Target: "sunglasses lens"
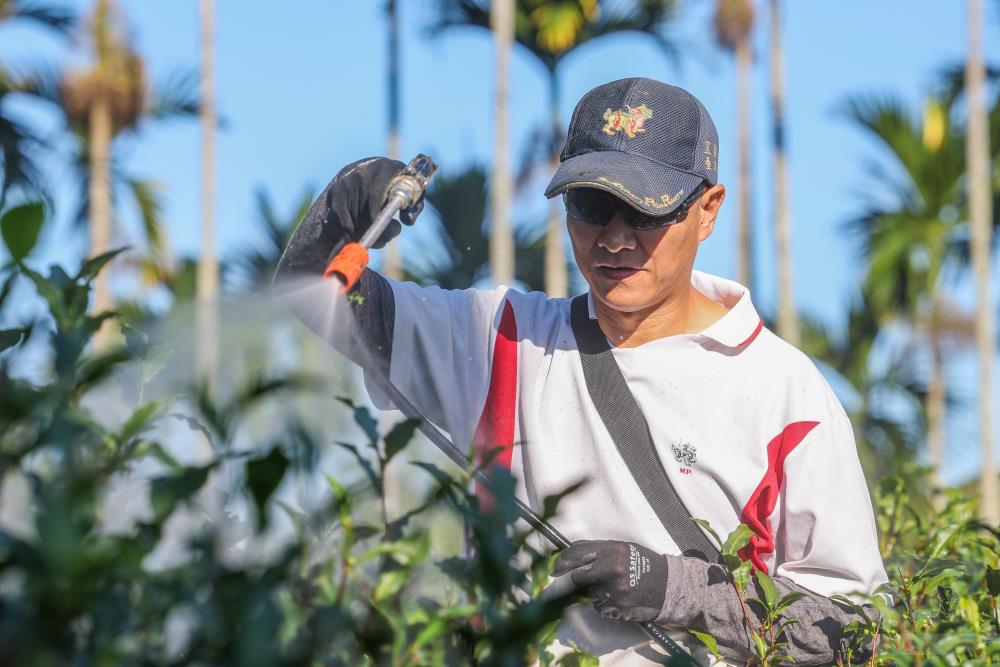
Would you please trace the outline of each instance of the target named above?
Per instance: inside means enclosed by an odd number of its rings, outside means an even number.
[[[647,230],[659,228],[679,222],[685,218],[691,205],[705,192],[706,185],[703,181],[680,206],[670,213],[662,216],[653,216],[643,212],[611,194],[597,189],[579,188],[563,192],[563,198],[568,214],[572,217],[591,224],[601,226],[607,225],[613,217],[616,210],[620,210],[627,225],[636,230]]]
[[[564,195],[564,199],[568,214],[572,217],[594,225],[606,225],[611,219],[618,204],[618,200],[614,196],[598,190],[581,188],[567,191]]]

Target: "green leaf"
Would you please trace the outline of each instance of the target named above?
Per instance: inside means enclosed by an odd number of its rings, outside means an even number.
[[[1000,596],[1000,569],[996,569],[991,567],[987,567],[986,572],[986,577],[985,577],[989,594],[995,596]]]
[[[354,421],[365,433],[368,438],[370,443],[376,443],[379,438],[377,426],[377,422],[372,416],[369,410],[363,406],[356,406],[350,399],[339,396],[337,400],[346,405],[352,409]]]
[[[135,411],[124,424],[118,438],[120,442],[124,443],[147,428],[148,423],[155,413],[161,409],[164,403],[164,400],[156,400],[148,403]]]
[[[347,450],[352,454],[362,469],[373,488],[380,493],[382,489],[382,482],[381,478],[374,468],[371,463],[357,447],[353,444],[340,441],[336,441],[334,444]]]
[[[135,454],[136,459],[146,456],[151,456],[178,473],[183,470],[183,466],[158,443],[150,441],[143,441],[136,447]]]
[[[26,267],[22,267],[21,272],[31,280],[40,296],[45,300],[49,307],[51,313],[58,323],[62,322],[62,317],[65,310],[65,306],[62,288],[52,279],[46,279],[40,274]]]
[[[752,566],[751,561],[743,561],[732,573],[735,583],[741,592],[746,591],[750,581]]]
[[[563,656],[558,663],[559,667],[598,667],[600,663],[597,657],[583,651],[577,650],[572,653]]]
[[[373,591],[372,596],[375,601],[382,601],[397,594],[406,584],[410,575],[409,571],[405,569],[396,569],[384,572],[380,575]]]
[[[386,451],[386,455],[385,462],[387,463],[410,442],[416,430],[420,423],[418,419],[407,419],[397,423],[385,437]]]
[[[358,524],[353,529],[354,538],[357,540],[362,540],[377,535],[382,532],[382,529],[373,524]]]
[[[981,615],[979,607],[975,599],[963,596],[959,601],[959,609],[963,618],[976,633],[980,633],[981,621]]]
[[[753,633],[752,636],[757,654],[758,657],[763,658],[767,656],[768,652],[768,646],[765,640],[757,633]]]
[[[727,554],[735,554],[740,550],[747,545],[753,534],[752,530],[744,524],[740,524],[735,530],[728,535],[722,549],[722,553]]]
[[[0,329],[0,353],[19,344],[26,331],[24,328]]]
[[[759,570],[754,570],[753,574],[757,581],[762,591],[768,612],[775,611],[775,607],[778,601],[778,591],[775,585],[768,575]]]
[[[912,579],[914,583],[927,579],[933,578],[950,570],[954,570],[958,572],[962,572],[966,566],[963,562],[952,559],[939,559],[935,558],[928,561],[918,572],[914,574]]]
[[[85,261],[81,267],[76,277],[77,279],[88,280],[92,280],[99,273],[101,269],[117,255],[127,250],[127,247],[122,247],[102,254]]]
[[[149,347],[144,353],[141,365],[142,384],[146,384],[158,375],[166,366],[172,355],[172,351],[168,345],[164,344]]]
[[[585,480],[575,483],[558,493],[546,496],[543,500],[543,518],[548,519],[556,516],[558,506],[564,498],[570,495],[583,486],[587,480]]]
[[[36,244],[45,216],[44,204],[40,202],[32,202],[9,208],[0,218],[0,230],[5,244],[13,260],[18,263],[29,254]]]
[[[275,446],[268,455],[260,459],[248,461],[246,465],[246,483],[257,509],[257,524],[259,528],[267,524],[267,519],[266,507],[268,500],[281,483],[289,462],[279,446]]]
[[[341,502],[349,497],[349,493],[346,487],[343,485],[335,478],[331,475],[326,475],[325,478],[330,489],[336,501]]]
[[[707,520],[691,517],[692,520],[700,526],[714,539],[721,550],[723,546],[723,541],[711,526]]]
[[[154,479],[151,488],[151,502],[155,516],[159,519],[163,519],[172,512],[179,503],[186,500],[196,493],[205,484],[209,473],[215,464],[211,464],[201,467],[187,467],[179,474]]]
[[[806,597],[805,593],[797,592],[790,592],[779,600],[773,608],[773,612],[777,614],[787,608],[795,602]]]
[[[691,629],[686,630],[694,636],[706,646],[714,657],[718,660],[722,659],[719,653],[717,640],[710,634]]]
[[[450,475],[433,464],[415,460],[412,464],[425,470],[437,481],[439,485],[445,488],[450,488],[458,482]]]
[[[412,566],[426,559],[429,552],[429,541],[424,537],[420,538],[401,539],[389,542],[382,542],[371,548],[361,557],[360,561],[369,561],[380,555],[386,555],[402,566]]]

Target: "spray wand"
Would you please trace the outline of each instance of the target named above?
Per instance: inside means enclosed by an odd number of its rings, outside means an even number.
[[[323,274],[324,278],[334,278],[341,283],[341,293],[346,293],[356,284],[368,262],[368,251],[398,212],[417,203],[437,168],[432,159],[419,153],[388,185],[386,203],[359,240],[346,244],[330,262]],[[419,430],[450,459],[463,470],[467,470],[466,455],[443,433],[425,417],[415,405],[390,381],[377,364],[370,363],[366,365],[369,375],[395,406],[408,418],[417,421]],[[559,550],[567,549],[572,543],[547,521],[519,499],[513,498],[517,514]],[[686,667],[697,667],[692,657],[677,644],[658,626],[651,622],[636,622],[644,633],[663,648],[671,658],[671,665]],[[489,489],[493,487],[493,478],[480,467],[472,472],[473,479]],[[370,356],[366,346],[362,345],[366,356]]]

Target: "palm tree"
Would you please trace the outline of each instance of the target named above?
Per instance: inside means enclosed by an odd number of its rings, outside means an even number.
[[[196,367],[198,375],[211,381],[215,376],[218,352],[218,308],[219,270],[215,244],[214,206],[215,186],[215,136],[217,124],[215,96],[213,39],[214,35],[214,0],[200,0],[201,29],[201,90],[202,102],[200,112],[202,131],[202,234],[197,277]]]
[[[245,292],[256,292],[271,285],[281,256],[291,237],[308,210],[316,196],[316,188],[307,186],[299,197],[295,199],[287,215],[281,215],[276,209],[272,199],[265,190],[260,189],[255,193],[257,214],[257,226],[264,240],[244,245],[228,256],[224,266],[224,273],[229,289]]]
[[[979,426],[982,467],[980,477],[981,514],[986,521],[994,525],[1000,524],[1000,487],[997,479],[992,422],[992,368],[996,345],[994,313],[989,287],[991,243],[991,208],[990,139],[984,92],[985,66],[983,61],[981,38],[983,6],[981,0],[968,0],[967,15],[969,47],[965,73],[965,85],[968,120],[966,136],[966,161],[971,224],[971,251],[977,288],[976,340],[979,359]]]
[[[813,318],[802,317],[802,350],[837,374],[843,382],[835,384],[850,389],[840,398],[853,423],[860,458],[868,480],[879,480],[890,474],[902,474],[911,484],[918,484],[922,478],[912,464],[916,459],[925,434],[922,408],[926,393],[924,384],[912,362],[912,344],[908,341],[894,342],[891,335],[883,335],[882,317],[869,296],[862,292],[852,301],[844,330],[837,331]],[[879,362],[874,364],[872,350],[880,349]]]
[[[513,192],[509,161],[509,55],[514,33],[514,0],[494,0],[491,6],[491,20],[495,42],[494,145],[492,184],[490,195],[490,262],[492,282],[496,285],[511,283],[514,275],[513,239],[510,221],[510,200]]]
[[[484,230],[487,207],[486,171],[480,167],[474,166],[454,175],[439,172],[429,186],[426,196],[427,201],[436,213],[440,224],[440,233],[424,251],[415,253],[405,267],[406,278],[423,284],[434,284],[446,289],[464,289],[489,276],[490,258],[487,234]],[[513,237],[516,260],[515,277],[529,289],[538,290],[544,286],[544,274],[541,260],[544,253],[544,234],[537,231],[538,226],[522,227]]]
[[[555,172],[563,139],[560,119],[559,100],[560,89],[559,66],[573,49],[600,37],[619,32],[637,32],[651,36],[669,58],[676,60],[677,56],[676,42],[666,31],[675,15],[679,0],[642,0],[626,3],[609,0],[563,0],[559,2],[544,0],[515,0],[514,39],[531,53],[545,68],[548,84],[549,128],[549,170]],[[565,296],[568,290],[568,276],[563,224],[563,212],[558,200],[554,200],[550,209],[545,246],[545,291],[552,297]],[[433,27],[435,31],[464,27],[490,28],[489,0],[437,0],[437,13]]]
[[[71,163],[79,181],[83,186],[76,218],[79,223],[89,223],[91,240],[89,254],[96,255],[110,247],[114,233],[115,199],[124,191],[133,198],[138,208],[147,250],[138,264],[145,276],[161,280],[169,275],[170,269],[157,187],[152,183],[127,174],[116,161],[114,148],[126,137],[138,133],[147,121],[195,116],[199,109],[195,78],[188,72],[173,75],[156,87],[149,86],[145,62],[123,36],[122,18],[113,0],[98,0],[87,22],[85,37],[91,53],[91,62],[87,68],[65,70],[39,69],[19,83],[19,89],[51,102],[61,111],[75,141]],[[110,306],[107,282],[108,275],[105,271],[95,284],[94,311]],[[103,333],[98,343],[107,341]]]
[[[777,258],[779,270],[778,291],[779,306],[778,317],[778,334],[793,345],[798,345],[800,337],[794,297],[794,287],[791,251],[791,229],[789,218],[787,175],[787,162],[785,138],[783,55],[781,40],[780,0],[770,0],[771,91],[774,161],[774,213],[775,235],[777,242]]]
[[[0,208],[2,208],[9,192],[18,188],[33,196],[43,195],[45,190],[40,168],[35,157],[46,149],[46,142],[13,117],[2,113],[6,96],[19,92],[15,80],[0,63],[0,166],[2,174],[0,181]],[[20,0],[0,0],[0,28],[9,22],[22,21],[36,24],[65,36],[75,23],[75,15],[64,8]]]
[[[735,55],[737,68],[737,97],[736,112],[738,127],[737,159],[739,174],[739,206],[737,268],[737,280],[753,292],[753,280],[751,208],[750,196],[752,191],[750,161],[750,81],[752,58],[751,37],[754,21],[753,4],[751,0],[718,0],[713,18],[713,25],[717,40],[722,47]]]
[[[948,302],[941,288],[945,274],[961,269],[969,244],[962,232],[967,207],[963,192],[964,157],[961,134],[950,121],[950,105],[931,98],[922,125],[894,98],[854,98],[845,105],[844,114],[876,139],[892,161],[889,170],[876,162],[868,172],[874,189],[866,208],[849,222],[849,229],[860,241],[863,254],[869,265],[865,288],[879,313],[903,318],[914,328],[929,359],[926,405],[928,447],[932,463],[939,473],[943,461],[946,402],[945,350],[950,341],[963,341],[968,335],[967,321]]]

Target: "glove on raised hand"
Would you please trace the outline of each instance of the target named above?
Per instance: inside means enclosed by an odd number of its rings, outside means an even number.
[[[589,596],[598,612],[606,618],[643,622],[652,621],[659,615],[665,599],[667,582],[667,558],[643,546],[629,542],[608,540],[604,541],[583,541],[575,543],[560,553],[555,564],[553,577],[570,573],[572,581]]]
[[[312,204],[289,243],[279,265],[278,275],[322,273],[329,262],[346,242],[359,240],[386,201],[386,191],[391,180],[405,168],[405,164],[399,161],[375,156],[354,162],[342,169]],[[400,221],[392,220],[373,247],[380,248],[401,232]],[[412,224],[423,207],[423,196],[415,205],[400,212],[399,217],[404,224]]]

